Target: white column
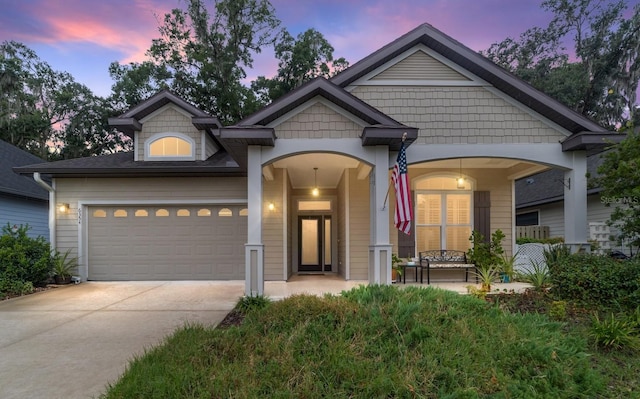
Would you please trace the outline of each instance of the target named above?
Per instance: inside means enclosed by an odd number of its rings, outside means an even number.
[[[262,220],[263,200],[262,177],[261,146],[248,146],[247,184],[248,206],[248,241],[245,246],[245,295],[250,296],[264,295],[264,250],[262,240]]]
[[[388,146],[378,146],[374,148],[375,154],[375,166],[372,171],[373,175],[371,179],[370,195],[371,217],[370,227],[371,235],[371,244],[369,248],[369,280],[370,284],[391,284],[391,256],[392,246],[389,239],[389,211],[391,207],[388,200],[386,206],[384,206],[389,186],[389,155]]]
[[[587,170],[586,155],[584,151],[576,151],[571,153],[573,168],[564,173],[564,212],[565,238],[565,243],[571,247],[573,252],[580,250],[584,250],[589,251],[588,236],[587,207],[587,180],[586,176]]]

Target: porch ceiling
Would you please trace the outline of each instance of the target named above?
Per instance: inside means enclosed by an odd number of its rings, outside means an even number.
[[[357,168],[361,163],[356,159],[336,154],[320,153],[314,153],[310,154],[303,154],[290,157],[279,160],[273,163],[273,168],[287,168],[290,181],[294,189],[309,188],[313,187],[314,183],[314,167],[318,167],[317,174],[317,180],[318,188],[323,189],[332,189],[336,188],[345,169],[350,168]]]

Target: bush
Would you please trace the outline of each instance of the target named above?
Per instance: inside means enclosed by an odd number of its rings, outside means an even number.
[[[610,314],[609,316],[602,319],[595,313],[592,323],[590,334],[595,341],[596,345],[612,349],[621,349],[625,348],[633,350],[640,350],[640,338],[638,335],[636,321],[630,316],[618,315]]]
[[[606,256],[587,254],[575,254],[558,260],[557,264],[549,268],[552,282],[552,293],[560,299],[573,300],[582,304],[598,308],[607,308],[623,310],[630,310],[635,308],[640,301],[640,260],[633,260],[622,262],[617,261]]]
[[[25,283],[30,283],[34,286],[45,286],[51,275],[53,267],[53,261],[49,243],[43,237],[33,238],[27,236],[29,225],[13,228],[8,224],[2,228],[2,236],[0,236],[0,291],[14,293],[20,293],[24,291]],[[14,292],[18,287],[20,292]]]
[[[560,244],[564,243],[564,237],[552,237],[544,239],[541,239],[529,237],[518,237],[520,238],[516,238],[516,244],[520,245],[525,244],[531,243],[552,244]]]

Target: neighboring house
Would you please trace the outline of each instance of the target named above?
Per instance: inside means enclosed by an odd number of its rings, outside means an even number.
[[[48,192],[30,177],[18,175],[12,172],[12,167],[41,163],[41,159],[6,142],[0,140],[0,226],[29,226],[28,235],[34,237],[42,236],[49,240],[49,229]]]
[[[514,181],[552,167],[561,168],[572,186],[564,190],[565,241],[576,246],[587,242],[586,153],[604,145],[603,138],[616,138],[613,134],[547,96],[426,23],[375,52],[329,80],[321,78],[310,81],[233,126],[221,126],[216,117],[204,113],[168,91],[162,91],[109,123],[135,139],[133,152],[39,164],[14,169],[21,174],[41,173],[53,176],[55,204],[69,204],[69,211],[55,213],[56,247],[78,251],[81,277],[89,280],[245,279],[247,294],[263,294],[264,280],[287,280],[295,273],[331,273],[346,279],[367,279],[372,283],[391,284],[391,252],[404,257],[428,249],[467,249],[473,228],[487,235],[500,228],[510,244],[514,242],[515,210]],[[404,135],[412,189],[414,222],[410,236],[399,232],[393,227],[394,196],[389,177]]]
[[[516,226],[546,226],[550,237],[564,237],[564,184],[570,184],[563,180],[563,171],[555,169],[551,169],[516,181]],[[607,225],[610,216],[616,205],[614,199],[601,196],[601,187],[592,187],[587,189],[587,227],[586,234],[591,242],[596,243],[599,251],[606,252],[615,250],[630,253],[629,248],[618,243],[610,238],[618,233],[616,229]],[[587,156],[587,174],[593,177],[598,176],[597,169],[601,165],[604,153],[597,153]],[[608,202],[612,206],[605,206]]]

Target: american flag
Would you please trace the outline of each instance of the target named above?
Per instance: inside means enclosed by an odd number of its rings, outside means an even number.
[[[410,234],[412,214],[411,198],[407,168],[407,163],[404,142],[403,142],[394,167],[391,177],[394,184],[396,201],[394,220],[394,224],[398,229],[406,234]]]

